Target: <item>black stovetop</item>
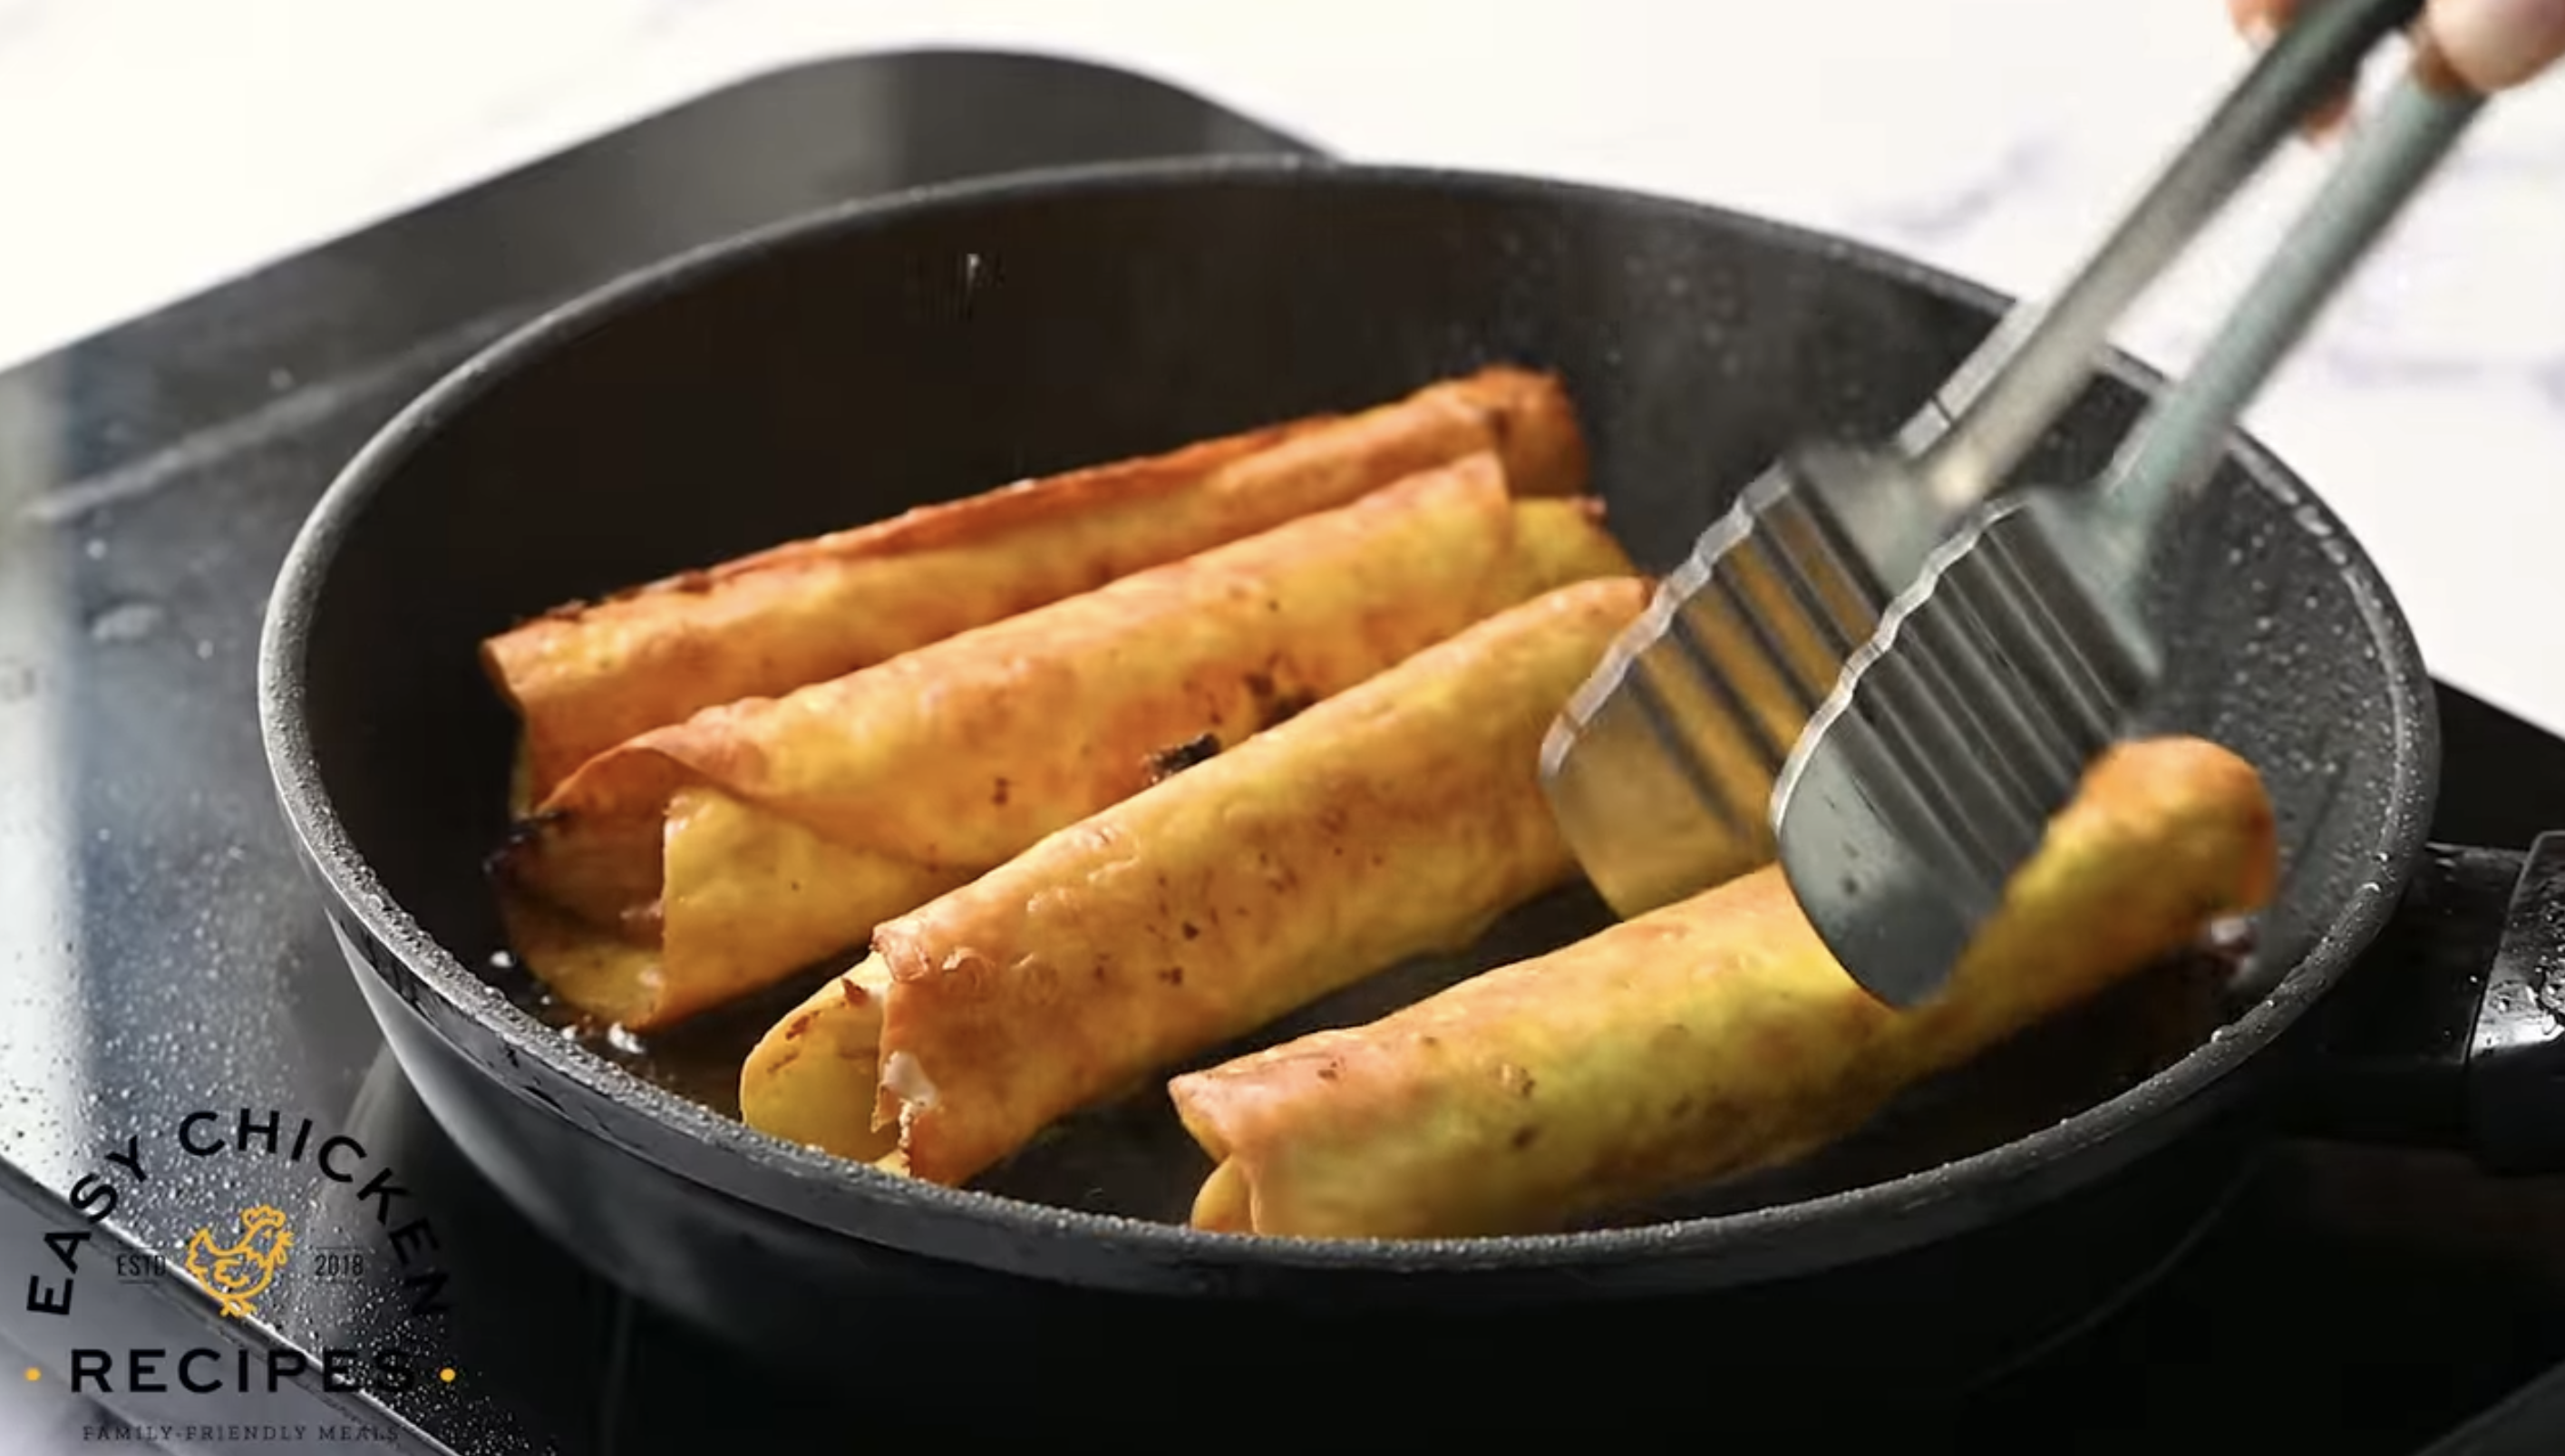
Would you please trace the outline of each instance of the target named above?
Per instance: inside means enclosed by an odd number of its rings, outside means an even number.
[[[272,1425],[397,1428],[405,1449],[632,1453],[859,1439],[879,1404],[761,1370],[603,1285],[527,1226],[461,1161],[400,1079],[346,973],[274,809],[255,728],[253,647],[269,582],[305,510],[361,440],[428,381],[533,312],[643,262],[814,206],[944,177],[1114,156],[1305,148],[1194,98],[1117,73],[1028,58],[922,54],[829,62],[746,84],[248,277],[0,376],[0,1333],[53,1381],[69,1378],[75,1348],[195,1347],[371,1347],[400,1303],[350,1220],[364,1213],[276,1156],[161,1157],[189,1110],[218,1112],[199,1131],[277,1115],[282,1150],[302,1120],[353,1138],[433,1215],[449,1310],[424,1326],[429,1376],[404,1393],[337,1393],[306,1380],[269,1395],[125,1389],[97,1397],[120,1421],[199,1428],[208,1448],[274,1449]],[[1905,1444],[2121,1450],[2422,1452],[2565,1355],[2565,1182],[2493,1182],[2432,1155],[2283,1144],[2166,1279],[2062,1351],[1924,1420]],[[2439,838],[2510,846],[2565,820],[2565,744],[2445,688],[2448,764]],[[307,1282],[260,1297],[266,1329],[222,1318],[174,1265],[198,1227],[228,1237],[241,1210],[278,1202],[300,1228]],[[43,1234],[88,1226],[74,1207],[129,1136],[143,1139],[145,1169],[106,1225],[127,1256],[83,1251],[69,1316],[29,1308],[58,1298],[63,1272]]]

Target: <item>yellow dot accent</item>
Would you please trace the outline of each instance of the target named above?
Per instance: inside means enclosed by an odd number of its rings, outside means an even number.
[[[438,1377],[441,1381],[450,1383],[456,1379],[457,1371],[451,1367],[444,1367],[439,1370]]]
[[[34,1366],[28,1366],[25,1372],[25,1378],[30,1381],[35,1381],[41,1378],[41,1368]]]

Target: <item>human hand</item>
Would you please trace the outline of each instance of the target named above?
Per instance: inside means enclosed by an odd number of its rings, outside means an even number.
[[[2429,0],[2422,36],[2448,71],[2475,90],[2488,93],[2512,88],[2538,77],[2565,55],[2565,0]],[[2288,21],[2302,0],[2226,0],[2233,23],[2249,40],[2265,41]]]

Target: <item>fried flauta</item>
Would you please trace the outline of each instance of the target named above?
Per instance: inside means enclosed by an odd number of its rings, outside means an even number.
[[[1157,455],[1034,480],[691,572],[598,602],[561,607],[484,642],[483,665],[522,720],[518,811],[548,794],[587,759],[645,731],[679,722],[706,707],[828,680],[933,641],[1354,499],[1411,474],[1487,449],[1503,456],[1512,488],[1523,497],[1576,495],[1585,489],[1585,452],[1569,402],[1550,376],[1494,367],[1362,413],[1297,420]]]
[[[867,961],[819,991],[767,1035],[745,1066],[740,1105],[748,1122],[771,1132],[953,1185],[1019,1149],[1049,1123],[1403,959],[1465,946],[1506,910],[1571,878],[1575,871],[1536,783],[1539,742],[1559,707],[1645,603],[1645,584],[1624,576],[1572,585],[1500,614],[1268,732],[1044,842],[981,879],[877,930]]]
[[[2229,751],[2194,738],[2124,744],[2095,765],[1940,997],[1903,1015],[1870,998],[1837,966],[1800,911],[1775,864],[1561,949],[1479,976],[1370,1025],[1309,1036],[1172,1081],[1169,1090],[1183,1123],[1216,1163],[1193,1208],[1203,1229],[1319,1238],[1487,1236],[1556,1230],[1587,1214],[1792,1159],[1856,1129],[1898,1093],[2188,946],[2213,918],[2257,907],[2273,892],[2276,853],[2273,815],[2254,770]]]
[[[1563,582],[1630,571],[1587,498],[1512,500],[1497,456],[1483,452],[1325,511],[785,695],[711,708],[594,757],[544,802],[496,861],[502,904],[518,955],[566,1003],[636,1030],[659,1028],[863,944],[877,923],[910,910],[1201,756],[1225,749],[1490,615]]]

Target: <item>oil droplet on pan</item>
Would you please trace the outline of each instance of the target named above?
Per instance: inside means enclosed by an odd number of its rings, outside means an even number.
[[[89,632],[93,640],[105,643],[140,640],[156,630],[165,615],[163,608],[153,603],[136,601],[115,606],[99,613],[89,624]]]

